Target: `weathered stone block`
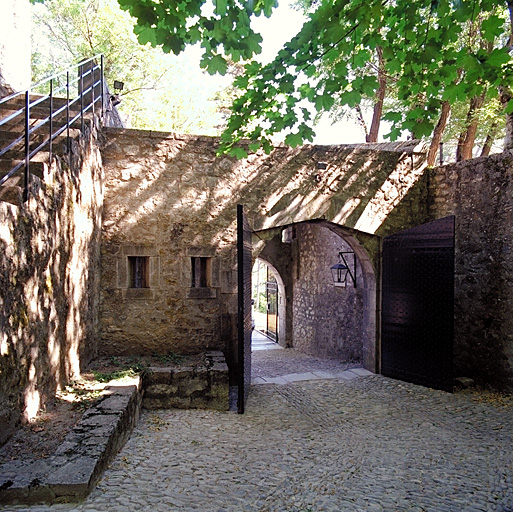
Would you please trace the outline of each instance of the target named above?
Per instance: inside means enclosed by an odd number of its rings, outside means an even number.
[[[203,360],[204,366],[172,368],[153,368],[144,376],[144,393],[143,406],[148,409],[163,408],[208,408],[218,410],[228,410],[229,404],[229,374],[223,353],[216,351],[206,353]]]

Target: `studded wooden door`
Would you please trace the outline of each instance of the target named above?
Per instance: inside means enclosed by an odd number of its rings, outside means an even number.
[[[383,375],[442,390],[452,391],[453,381],[454,270],[454,216],[450,216],[383,238],[381,371]]]
[[[242,205],[237,205],[237,255],[238,277],[238,389],[238,412],[243,415],[246,402],[249,393],[251,378],[251,338],[252,334],[251,323],[251,290],[252,236]]]

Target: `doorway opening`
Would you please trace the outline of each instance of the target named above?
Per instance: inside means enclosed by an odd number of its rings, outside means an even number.
[[[262,340],[262,336],[269,341],[277,344],[284,340],[283,323],[285,312],[282,306],[284,302],[284,288],[280,275],[272,265],[260,258],[255,261],[252,272],[252,310],[253,338]]]

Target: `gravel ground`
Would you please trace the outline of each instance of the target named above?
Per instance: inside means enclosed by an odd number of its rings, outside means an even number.
[[[282,385],[265,384],[252,386],[245,415],[210,411],[172,410],[144,412],[133,435],[86,501],[82,504],[8,508],[35,512],[58,511],[135,511],[268,512],[413,511],[436,512],[513,511],[513,408],[510,401],[493,400],[466,393],[450,394],[378,376],[363,376],[348,380],[338,379],[303,381]],[[298,355],[279,355],[274,366],[268,362],[263,366],[262,359],[272,356],[255,354],[253,369],[277,376],[280,363],[284,373],[312,371],[314,363],[307,358],[287,365]],[[342,368],[323,367],[316,370],[338,371]]]
[[[343,371],[348,369],[361,367],[360,363],[346,363],[330,359],[323,359],[301,353],[292,349],[257,351],[252,353],[252,377],[275,377],[295,373],[300,373],[314,371],[319,369],[334,373]]]

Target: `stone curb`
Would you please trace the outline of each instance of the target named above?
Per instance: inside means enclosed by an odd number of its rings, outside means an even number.
[[[11,461],[0,466],[0,504],[31,504],[44,502],[59,503],[82,500],[87,496],[107,466],[128,439],[138,420],[142,399],[141,378],[135,377],[127,383],[113,384],[106,387],[101,400],[85,412],[81,420],[66,437],[55,453],[49,458],[28,463],[23,461]]]
[[[171,368],[153,368],[148,373],[106,387],[100,400],[84,413],[80,421],[66,437],[53,456],[30,463],[18,460],[0,465],[0,504],[23,504],[76,502],[85,499],[100,478],[104,470],[129,438],[138,421],[144,395],[146,408],[204,408],[227,411],[229,407],[229,386],[228,369],[223,353],[219,351],[207,351],[201,368],[184,367],[178,370]]]
[[[267,384],[284,385],[295,382],[314,380],[334,379],[343,380],[352,380],[360,377],[364,377],[374,375],[374,373],[362,368],[355,368],[336,373],[324,371],[316,371],[301,373],[288,374],[277,377],[257,377],[252,379],[251,385],[260,385]]]

